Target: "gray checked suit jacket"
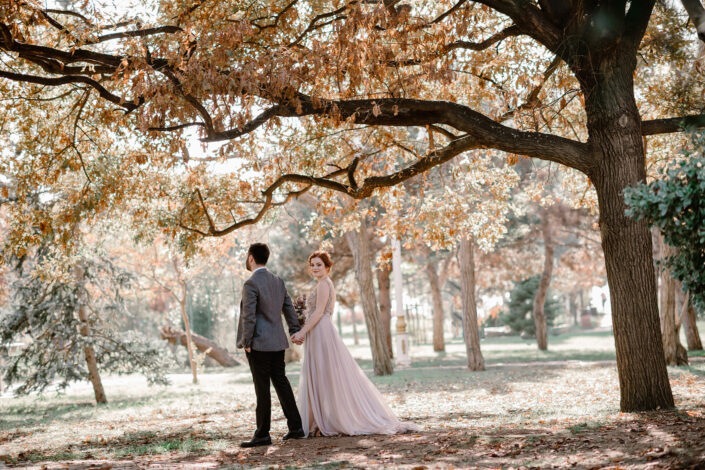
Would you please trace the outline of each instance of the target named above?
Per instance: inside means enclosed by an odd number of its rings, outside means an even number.
[[[245,283],[243,287],[237,336],[237,348],[249,348],[259,351],[281,351],[288,348],[288,341],[281,317],[283,312],[289,328],[289,333],[293,334],[301,329],[291,300],[288,294],[284,282],[265,268],[256,270]]]

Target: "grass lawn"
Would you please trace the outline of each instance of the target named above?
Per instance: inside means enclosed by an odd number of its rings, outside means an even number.
[[[485,372],[471,373],[465,367],[463,343],[450,340],[445,353],[434,353],[430,345],[414,346],[412,367],[398,370],[390,377],[371,377],[400,417],[423,426],[418,434],[316,438],[285,443],[279,439],[286,431],[284,418],[274,398],[272,446],[240,450],[238,442],[250,438],[254,429],[255,396],[249,371],[243,367],[209,370],[201,374],[199,385],[191,385],[188,370],[170,374],[172,385],[151,389],[140,376],[108,376],[103,379],[110,404],[96,408],[89,383],[74,384],[65,394],[0,398],[0,464],[30,468],[322,468],[565,468],[668,468],[705,466],[705,362],[698,358],[688,366],[668,369],[678,411],[621,414],[612,335],[609,331],[588,331],[549,338],[549,352],[538,352],[533,342],[514,338],[483,339],[482,347],[488,366]],[[364,369],[370,369],[370,353],[363,341],[361,345],[349,347]],[[289,364],[288,369],[292,385],[297,388],[299,364]]]

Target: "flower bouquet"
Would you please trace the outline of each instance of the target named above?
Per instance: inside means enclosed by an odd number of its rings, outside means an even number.
[[[306,293],[296,298],[294,302],[294,308],[296,312],[300,326],[302,326],[305,324],[306,312]]]

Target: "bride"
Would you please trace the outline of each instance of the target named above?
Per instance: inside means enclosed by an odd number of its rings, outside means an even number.
[[[298,400],[305,436],[320,434],[327,436],[342,434],[348,435],[369,434],[392,434],[420,430],[417,425],[399,420],[385,402],[382,396],[355,361],[341,339],[332,321],[332,314],[335,302],[335,290],[329,275],[332,264],[329,254],[324,251],[317,251],[309,256],[310,273],[318,281],[316,288],[307,299],[306,306],[307,313],[304,327],[292,337],[292,342],[300,344],[305,340],[305,349],[298,390]]]

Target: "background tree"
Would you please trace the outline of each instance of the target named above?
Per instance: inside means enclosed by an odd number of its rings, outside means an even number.
[[[14,393],[24,394],[34,391],[42,391],[51,386],[61,389],[66,388],[71,382],[88,380],[92,383],[97,404],[108,403],[99,372],[127,373],[138,372],[145,374],[150,383],[166,383],[160,351],[138,330],[124,330],[122,326],[129,315],[125,308],[123,294],[132,281],[130,275],[116,266],[111,260],[99,255],[87,256],[87,249],[82,256],[69,259],[64,258],[57,264],[53,251],[44,245],[32,256],[27,256],[16,261],[15,280],[12,285],[13,299],[10,312],[2,318],[0,325],[0,353],[6,354],[8,345],[26,337],[28,342],[18,355],[10,357],[4,377],[7,384],[20,383]]]

